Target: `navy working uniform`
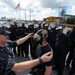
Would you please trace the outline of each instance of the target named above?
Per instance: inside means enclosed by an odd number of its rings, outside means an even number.
[[[6,41],[8,42],[4,43],[4,46],[0,46],[0,75],[16,75],[15,72],[11,71],[11,69],[15,63],[15,62],[12,58],[13,54],[12,51],[12,47],[17,45],[17,42],[15,41],[11,42],[13,41]],[[2,27],[0,27],[0,34],[9,36],[10,32],[6,29],[8,28]]]
[[[11,58],[9,57],[13,54],[12,53],[11,47],[13,46],[16,46],[17,44],[15,41],[11,42],[13,41],[8,41],[10,42],[5,43],[4,47],[0,47],[0,75],[7,75],[12,74],[10,75],[15,75],[16,74],[12,71],[11,70],[11,69],[15,63],[15,61]],[[14,73],[15,74],[13,74],[13,73]]]

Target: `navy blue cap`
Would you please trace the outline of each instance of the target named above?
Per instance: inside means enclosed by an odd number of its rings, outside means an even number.
[[[10,33],[7,27],[2,26],[1,28],[0,26],[0,34],[4,35],[8,35],[9,37]]]

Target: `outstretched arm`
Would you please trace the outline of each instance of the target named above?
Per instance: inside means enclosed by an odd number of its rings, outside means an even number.
[[[31,68],[39,64],[40,64],[40,62],[39,57],[38,59],[27,61],[14,64],[14,65],[11,70],[15,71],[16,72],[20,72]],[[54,55],[48,55],[52,53],[49,52],[47,53],[45,53],[41,58],[43,62],[47,62],[51,60],[53,56]]]
[[[17,41],[17,45],[19,45],[23,43],[30,38],[33,33],[31,33],[26,36],[17,40],[16,43]]]

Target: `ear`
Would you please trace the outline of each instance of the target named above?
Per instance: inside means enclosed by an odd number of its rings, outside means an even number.
[[[46,38],[48,38],[48,34],[47,33]]]
[[[43,36],[43,40],[46,41],[46,36]]]

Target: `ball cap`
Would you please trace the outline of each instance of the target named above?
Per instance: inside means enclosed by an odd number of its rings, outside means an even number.
[[[63,26],[59,26],[55,29],[58,30],[64,29],[61,27]]]
[[[39,26],[40,25],[36,24],[35,23],[34,28],[38,28]]]
[[[46,26],[48,26],[48,24],[43,25]]]
[[[50,26],[50,28],[55,28],[55,24],[51,23]]]
[[[8,35],[9,37],[10,33],[7,27],[2,26],[1,28],[0,26],[0,34],[3,35]]]

